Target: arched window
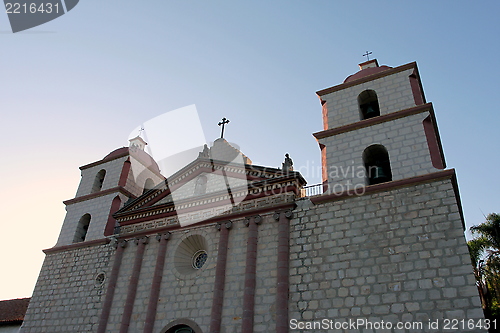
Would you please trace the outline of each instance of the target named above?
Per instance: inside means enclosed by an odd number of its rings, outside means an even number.
[[[205,175],[201,175],[197,178],[195,186],[194,195],[201,195],[206,193],[207,182],[207,178]]]
[[[102,169],[97,174],[95,178],[91,193],[94,193],[100,191],[102,187],[104,180],[106,172],[106,170]]]
[[[362,120],[372,118],[378,116],[380,116],[380,112],[378,100],[376,92],[373,90],[366,90],[359,94],[358,98],[358,102],[360,113],[360,119]]]
[[[85,241],[85,240],[89,226],[91,219],[91,215],[89,214],[84,214],[80,219],[77,226],[73,241],[73,243],[76,243]]]
[[[386,148],[382,145],[376,144],[377,145],[372,145],[366,148],[363,153],[363,160],[366,170],[367,179],[368,185],[378,184],[380,183],[387,182],[392,180],[392,173],[390,164],[389,155]]]
[[[178,325],[174,327],[167,331],[167,333],[194,333],[194,330],[188,326],[186,325]]]
[[[150,190],[151,189],[155,186],[153,180],[151,178],[147,178],[145,182],[144,188],[143,190],[143,194]]]

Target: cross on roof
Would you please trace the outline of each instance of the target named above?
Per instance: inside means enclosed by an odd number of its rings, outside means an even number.
[[[230,121],[224,117],[223,119],[222,117],[222,121],[217,124],[220,126],[222,125],[221,136],[221,138],[223,138],[224,132],[225,124],[228,124]]]
[[[372,54],[371,50],[370,52],[368,51],[366,51],[366,53],[362,55],[365,56],[366,56],[368,61],[370,60],[369,57],[370,54]]]

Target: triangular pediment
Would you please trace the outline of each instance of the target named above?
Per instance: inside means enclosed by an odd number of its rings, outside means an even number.
[[[256,209],[265,205],[287,202],[295,197],[306,182],[298,172],[286,171],[274,168],[252,165],[250,160],[238,150],[231,146],[224,140],[220,140],[210,149],[206,148],[200,153],[199,157],[169,177],[164,182],[128,203],[114,215],[121,228],[121,233],[130,234],[145,229],[152,229],[172,227],[182,227],[206,221],[217,216],[221,216],[245,210]]]

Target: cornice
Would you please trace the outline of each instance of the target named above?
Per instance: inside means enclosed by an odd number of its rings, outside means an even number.
[[[385,71],[366,76],[349,82],[344,83],[328,88],[317,91],[316,94],[321,97],[322,96],[360,84],[371,81],[406,70],[417,67],[416,62],[412,62],[407,64],[385,70]]]
[[[353,123],[334,128],[329,129],[314,133],[312,134],[317,140],[339,134],[382,123],[409,116],[428,111],[433,115],[434,113],[432,103],[427,103],[421,105],[395,112],[363,120]]]
[[[78,197],[64,201],[62,202],[66,205],[68,205],[92,199],[110,194],[117,193],[117,192],[121,193],[130,198],[135,198],[135,195],[134,195],[123,187],[122,186],[119,186],[112,188],[93,193],[86,195]]]
[[[322,203],[367,195],[384,191],[389,191],[400,188],[408,187],[420,184],[432,182],[444,179],[454,179],[456,170],[452,169],[441,171],[427,174],[399,180],[387,182],[379,184],[366,186],[363,193],[359,194],[353,190],[348,190],[341,193],[334,193],[319,195],[314,197],[310,197],[311,202],[316,205]]]
[[[106,238],[102,238],[104,239],[99,239],[90,241],[86,241],[72,244],[69,245],[59,246],[47,249],[41,250],[46,254],[51,254],[59,252],[77,249],[87,247],[91,247],[95,246],[104,245],[110,243],[110,239]]]

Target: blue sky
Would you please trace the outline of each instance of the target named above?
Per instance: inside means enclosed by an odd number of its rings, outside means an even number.
[[[318,145],[311,134],[322,129],[321,107],[315,91],[341,83],[347,76],[356,72],[366,50],[383,65],[396,66],[417,60],[427,102],[433,102],[448,166],[456,169],[467,226],[483,222],[483,213],[499,212],[498,175],[499,112],[496,99],[497,93],[500,24],[497,17],[500,10],[500,2],[417,1],[168,1],[152,0],[147,2],[82,0],[73,10],[51,22],[15,35],[11,32],[6,14],[0,14],[0,109],[3,128],[4,153],[0,167],[0,199],[3,218],[0,222],[0,266],[12,273],[0,275],[0,299],[30,296],[44,256],[41,250],[55,244],[65,213],[62,201],[74,197],[80,179],[79,166],[98,160],[114,149],[126,145],[129,133],[141,123],[169,111],[192,104],[196,105],[206,138],[211,142],[220,135],[218,123],[222,117],[230,118],[225,137],[236,144],[257,164],[279,167],[287,151],[292,156],[296,169],[309,170],[304,174],[310,185],[320,182]]]

